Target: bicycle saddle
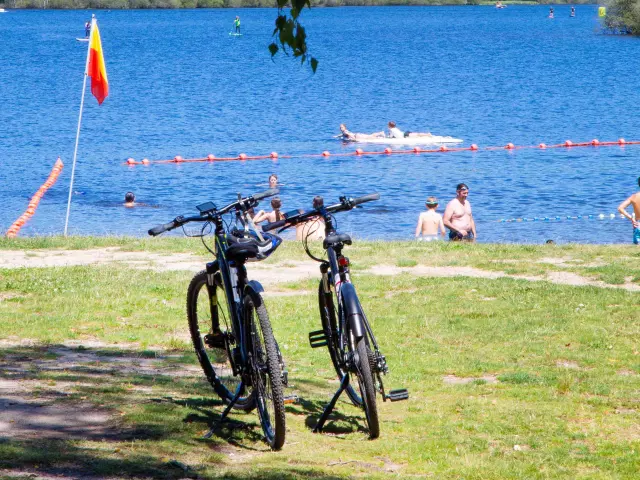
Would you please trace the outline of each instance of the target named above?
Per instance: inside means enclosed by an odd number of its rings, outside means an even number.
[[[325,238],[323,242],[323,246],[326,250],[330,246],[334,246],[340,243],[343,243],[347,245],[351,245],[352,243],[351,237],[347,234],[333,234],[335,235],[330,235]]]

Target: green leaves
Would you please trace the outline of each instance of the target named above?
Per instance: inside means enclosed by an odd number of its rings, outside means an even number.
[[[288,15],[283,10],[288,5],[288,0],[277,0],[278,8],[278,16],[275,21],[275,28],[272,35],[277,39],[272,43],[268,47],[273,58],[279,51],[283,51],[287,55],[293,55],[294,58],[299,58],[302,64],[308,63],[315,74],[318,64],[318,60],[308,54],[308,49],[306,41],[306,32],[304,27],[298,20],[302,10],[305,6],[310,9],[310,0],[291,0],[291,8]]]

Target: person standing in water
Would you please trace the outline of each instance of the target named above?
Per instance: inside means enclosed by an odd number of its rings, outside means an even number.
[[[549,13],[548,18],[552,18],[553,20],[554,16],[554,11],[553,7],[550,7],[550,9]]]
[[[239,16],[236,16],[234,21],[234,25],[235,33],[240,34],[240,21]]]
[[[632,222],[633,230],[633,243],[637,245],[640,244],[640,191],[638,191],[620,204],[618,210],[621,214]],[[630,205],[633,206],[634,216],[630,215],[626,210]],[[640,188],[640,176],[638,179],[638,185]]]
[[[461,183],[456,186],[457,196],[449,202],[445,210],[443,221],[444,225],[450,230],[449,235],[449,239],[453,241],[458,241],[462,240],[469,241],[475,241],[476,237],[476,229],[474,220],[472,215],[472,211],[470,203],[467,199],[469,192],[468,185]]]
[[[436,212],[438,205],[438,201],[436,197],[431,196],[427,198],[425,205],[426,205],[428,211],[420,213],[417,226],[415,232],[415,237],[420,241],[433,241],[438,240],[438,232],[444,237],[445,233],[445,230],[442,216]]]
[[[575,11],[575,6],[571,6],[570,17],[574,17],[576,16]]]

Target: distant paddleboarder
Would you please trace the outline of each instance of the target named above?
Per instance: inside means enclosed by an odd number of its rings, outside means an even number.
[[[236,34],[240,34],[240,21],[239,16],[236,16],[234,22],[234,29]]]
[[[91,29],[91,22],[89,21],[88,20],[85,24],[85,38],[89,38]]]
[[[554,11],[553,7],[550,7],[550,9],[548,17],[549,18],[553,19],[554,17]]]
[[[576,6],[571,6],[570,17],[574,17],[576,16],[575,7]]]

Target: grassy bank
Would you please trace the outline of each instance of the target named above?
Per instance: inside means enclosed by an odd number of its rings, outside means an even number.
[[[73,433],[60,439],[0,438],[0,467],[47,474],[169,478],[374,478],[399,477],[469,479],[542,478],[591,479],[636,478],[640,463],[639,380],[640,294],[616,288],[580,287],[509,278],[430,278],[410,273],[425,265],[511,270],[528,274],[573,269],[594,278],[640,277],[640,251],[624,246],[545,246],[378,243],[364,242],[349,248],[359,292],[390,366],[387,387],[408,387],[412,398],[407,402],[380,404],[382,438],[368,442],[361,412],[341,401],[325,435],[310,433],[320,411],[337,386],[326,350],[308,348],[307,333],[318,328],[315,281],[300,281],[278,287],[291,295],[267,296],[267,306],[290,373],[289,394],[298,394],[301,403],[287,407],[287,442],[282,453],[265,450],[256,414],[233,414],[234,428],[224,428],[208,441],[200,438],[223,409],[200,377],[188,340],[183,298],[190,272],[158,272],[121,265],[0,269],[0,380],[31,387],[30,394],[60,408],[91,409],[109,415],[103,432]],[[166,253],[200,251],[190,240],[174,239],[44,238],[0,241],[0,252],[49,248],[92,248],[109,246]],[[289,242],[267,262],[283,265],[304,255],[299,246]],[[401,275],[375,276],[356,273],[379,263],[407,267]]]

